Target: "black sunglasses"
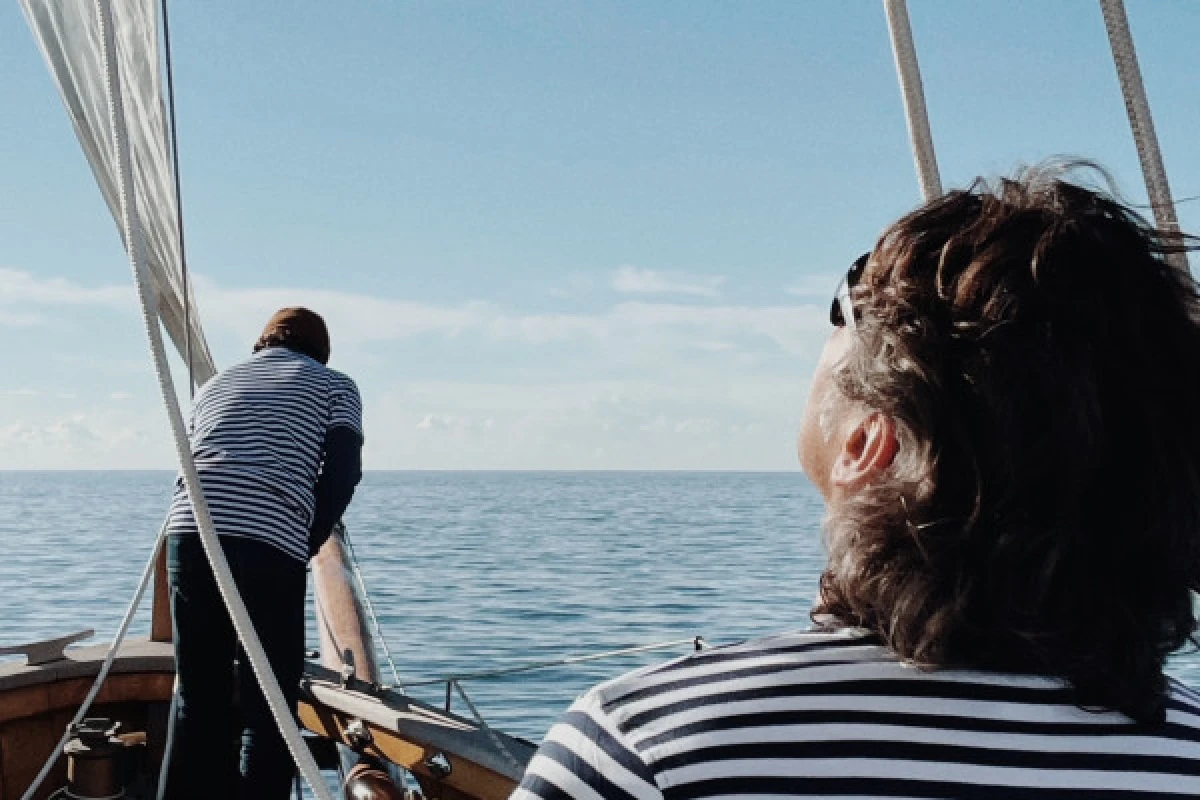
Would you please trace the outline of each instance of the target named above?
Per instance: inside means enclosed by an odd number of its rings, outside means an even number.
[[[864,253],[851,266],[839,284],[830,308],[830,321],[833,326],[840,327],[848,325],[851,330],[857,329],[858,314],[854,309],[851,291],[858,283],[862,276],[871,253]]]

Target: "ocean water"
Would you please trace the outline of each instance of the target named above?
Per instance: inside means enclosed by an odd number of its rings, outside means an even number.
[[[368,473],[345,521],[403,682],[495,669],[696,636],[720,643],[806,626],[823,559],[819,530],[822,506],[815,489],[797,473]],[[18,642],[94,627],[99,641],[112,635],[131,596],[167,506],[173,475],[166,472],[0,473],[0,643]],[[585,688],[637,666],[685,653],[687,646],[464,683],[491,725],[537,741],[561,711]],[[1200,658],[1193,654],[1176,658],[1171,671],[1200,689]],[[434,703],[445,699],[441,687],[415,687],[411,693]],[[134,631],[144,635],[150,620],[144,611]]]

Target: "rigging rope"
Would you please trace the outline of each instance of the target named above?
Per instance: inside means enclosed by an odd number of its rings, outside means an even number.
[[[516,758],[483,717],[464,689],[458,681],[449,682],[457,691],[459,695],[471,712],[477,723],[493,744],[506,758],[509,762],[519,770],[523,771],[525,765]]]
[[[923,196],[927,202],[942,195],[942,185],[934,148],[922,82],[907,7],[905,0],[884,0],[884,4],[915,162]]]
[[[1180,230],[1158,141],[1127,17],[1123,0],[1099,0],[1126,109],[1154,218],[1158,228],[1170,234],[1179,234]],[[1186,252],[1167,254],[1167,262],[1186,271],[1189,269]]]
[[[362,591],[362,595],[377,638],[382,648],[395,682],[395,688],[403,693],[403,685],[386,639],[381,627],[364,577],[361,571],[357,557],[346,526],[339,521],[335,533],[340,532],[342,538],[346,545],[352,567],[356,578]]]
[[[47,777],[73,735],[73,728],[81,722],[98,695],[118,654],[119,649],[140,606],[146,590],[154,575],[158,556],[166,534],[167,526],[164,521],[133,597],[127,608],[109,647],[106,657],[88,693],[57,744],[52,751],[42,768],[21,797],[21,800],[31,800]]]
[[[316,796],[321,800],[334,799],[301,735],[292,712],[286,702],[234,581],[217,536],[192,455],[158,321],[157,301],[143,253],[145,245],[134,194],[132,166],[118,66],[112,11],[109,0],[95,0],[102,36],[102,56],[105,69],[105,84],[110,120],[113,127],[122,228],[138,293],[143,324],[148,337],[156,374],[171,426],[174,442],[202,544],[213,571],[217,586],[269,707],[292,757]]]
[[[558,666],[567,666],[597,660],[681,646],[687,644],[691,645],[698,651],[708,646],[703,637],[697,636],[691,638],[674,640],[608,651],[600,653],[569,657],[480,672],[453,674],[442,677],[408,682],[407,687],[448,684],[465,680],[496,677]]]

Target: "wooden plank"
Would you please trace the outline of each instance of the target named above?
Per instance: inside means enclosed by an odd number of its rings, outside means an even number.
[[[168,580],[166,557],[166,549],[165,544],[160,550],[155,567],[152,608],[151,629],[150,640],[156,642],[173,642],[173,629],[170,605],[170,590]]]
[[[19,798],[57,745],[66,727],[76,712],[76,707],[65,707],[32,717],[13,720],[0,725],[0,798]],[[145,739],[148,711],[146,703],[135,700],[131,702],[97,703],[92,714],[120,721],[123,730],[130,739]],[[66,759],[61,757],[36,798],[45,798],[66,782]],[[150,761],[151,769],[157,769],[157,761]]]
[[[73,678],[55,683],[27,686],[0,692],[0,724],[14,720],[27,718],[62,709],[77,709],[94,683],[92,678]],[[173,691],[174,675],[170,673],[127,673],[110,675],[97,697],[96,704],[132,702],[148,702],[169,700]]]
[[[13,797],[20,797],[56,746],[73,713],[66,710],[34,719],[11,723],[0,729],[0,752],[3,758],[4,792]],[[55,790],[66,783],[66,759],[60,759],[35,797],[35,800],[44,800]]]
[[[31,666],[21,663],[0,663],[0,692],[23,686],[54,683],[70,678],[93,676],[98,673],[109,652],[108,644],[67,649],[65,658],[43,665]],[[114,674],[127,673],[174,672],[173,648],[171,644],[152,642],[146,639],[131,639],[123,644],[112,668]]]
[[[526,765],[537,749],[533,744],[495,730],[486,733],[472,721],[395,692],[361,687],[343,688],[327,679],[328,670],[309,664],[302,697],[350,719],[359,719],[395,733],[407,741],[464,759],[516,781],[520,780]],[[517,763],[513,762],[495,743],[500,740]]]

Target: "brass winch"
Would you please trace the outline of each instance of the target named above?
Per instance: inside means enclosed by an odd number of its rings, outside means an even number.
[[[72,736],[63,749],[67,759],[67,787],[57,796],[74,800],[115,800],[126,797],[124,782],[126,743],[117,735],[122,724],[107,718],[88,718],[71,727]]]

